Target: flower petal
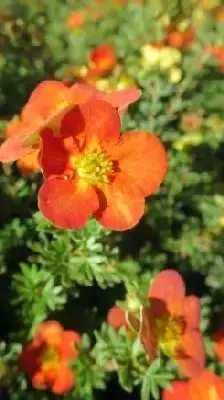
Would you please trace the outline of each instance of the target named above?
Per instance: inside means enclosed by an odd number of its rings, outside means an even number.
[[[40,118],[42,120],[48,118],[50,114],[59,108],[63,108],[63,105],[68,103],[69,99],[70,101],[69,89],[63,82],[57,81],[43,81],[34,89],[22,111],[22,119],[27,122],[31,122]]]
[[[179,357],[175,359],[180,367],[182,373],[190,377],[198,375],[203,371],[205,363],[205,350],[203,340],[201,333],[194,331],[189,331],[185,333],[182,339],[181,346],[181,353],[184,354]]]
[[[167,158],[165,150],[158,138],[147,132],[127,132],[121,139],[118,144],[111,149],[110,152],[111,157],[118,162],[119,168],[121,171],[129,175],[143,192],[144,196],[148,196],[154,193],[159,187],[165,176],[167,169]]]
[[[78,229],[83,227],[86,223],[89,217],[95,212],[99,205],[96,193],[92,186],[88,185],[82,181],[73,179],[71,180],[57,178],[53,178],[45,181],[39,192],[38,201],[38,205],[40,210],[46,218],[50,220],[57,227],[65,229]]]
[[[114,328],[115,330],[119,330],[122,326],[127,326],[127,322],[124,310],[117,306],[113,306],[109,311],[107,315],[107,320],[108,324]]]
[[[194,329],[198,329],[200,324],[200,302],[199,298],[193,295],[189,296],[184,299],[184,314],[185,320],[189,328]]]
[[[166,270],[159,273],[155,278],[155,279],[150,286],[148,293],[149,300],[155,301],[155,299],[160,301],[164,303],[164,306],[166,306],[169,313],[177,315],[183,315],[183,308],[185,293],[185,286],[182,278],[180,274],[173,270]]]
[[[45,177],[49,177],[51,175],[62,175],[65,171],[68,165],[69,153],[66,149],[64,143],[63,139],[60,137],[56,137],[53,130],[49,129],[44,129],[41,135],[41,139],[40,152],[39,161],[43,171]]]
[[[74,331],[64,331],[63,336],[63,338],[60,347],[60,353],[63,358],[69,359],[73,358],[74,359],[76,358],[78,354],[78,349],[77,351],[76,345],[80,345],[81,343],[81,338],[80,334]]]
[[[3,162],[7,162],[14,161],[28,154],[32,151],[32,148],[24,147],[23,143],[25,139],[31,135],[34,132],[28,128],[25,124],[21,123],[20,128],[21,126],[21,131],[12,135],[5,140],[0,147],[0,161]]]
[[[99,93],[98,90],[91,86],[87,85],[83,83],[76,83],[70,87],[69,90],[74,102],[74,104],[81,104],[85,103],[95,96]]]
[[[99,191],[100,207],[95,214],[95,217],[100,224],[109,229],[114,230],[121,231],[133,228],[138,223],[144,212],[144,198],[140,190],[130,178],[122,174],[117,174],[113,182],[104,186],[103,192]]]
[[[187,382],[177,381],[173,381],[170,388],[164,390],[162,396],[162,400],[190,400],[188,395],[189,391],[188,384]]]
[[[152,312],[151,307],[144,307],[142,311],[142,321],[140,333],[140,340],[148,356],[150,362],[152,362],[155,358],[157,354],[158,350],[158,340],[156,332],[156,328],[154,316]]]
[[[40,349],[35,348],[32,343],[27,343],[24,347],[19,357],[19,368],[24,371],[31,377],[40,367],[40,361],[38,355],[39,355],[38,350]]]
[[[136,88],[129,88],[123,90],[117,91],[102,95],[102,99],[107,102],[111,104],[113,107],[117,108],[119,112],[124,111],[127,109],[129,105],[137,101],[141,96],[141,90],[140,90]]]
[[[37,141],[39,134],[45,127],[54,129],[56,135],[59,135],[61,122],[65,114],[77,104],[87,101],[91,96],[87,90],[81,89],[79,85],[74,85],[69,89],[64,83],[57,81],[43,81],[34,89],[27,103],[24,107],[21,116],[22,120],[29,124],[32,128],[29,136],[24,140],[23,145],[28,146],[32,145],[33,141]]]
[[[73,136],[77,136],[77,134],[82,134],[85,138],[87,147],[95,147],[101,144],[101,142],[107,142],[114,143],[118,141],[120,134],[120,119],[117,111],[109,104],[104,101],[96,99],[92,99],[86,103],[79,106],[75,108],[64,117],[63,123],[64,127],[62,129],[66,130],[72,127]]]
[[[36,389],[40,390],[44,390],[47,389],[47,384],[45,379],[45,375],[43,371],[41,370],[39,370],[31,376],[32,386]]]
[[[57,395],[62,395],[70,391],[75,384],[75,378],[74,374],[69,368],[66,363],[61,363],[59,369],[57,376],[57,377],[54,381],[51,387],[52,393],[56,394]]]
[[[23,176],[31,176],[39,171],[40,167],[38,160],[39,151],[38,149],[32,151],[18,160],[17,161],[17,166]]]
[[[36,332],[34,337],[32,343],[34,347],[43,346],[41,345],[46,344],[51,347],[56,347],[60,345],[62,338],[63,332],[63,328],[59,322],[55,321],[47,321],[42,324],[41,324]]]
[[[190,399],[205,400],[223,400],[224,398],[224,383],[223,379],[218,376],[211,371],[209,370],[204,370],[200,375],[192,378],[189,382],[189,391]]]

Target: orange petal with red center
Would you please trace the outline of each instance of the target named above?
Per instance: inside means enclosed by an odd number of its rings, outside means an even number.
[[[138,223],[144,212],[144,198],[141,191],[129,177],[122,174],[116,174],[114,181],[110,184],[106,184],[103,188],[103,192],[99,191],[100,206],[95,215],[95,217],[99,223],[108,229],[121,231],[133,228]]]
[[[224,398],[224,380],[209,370],[204,370],[199,376],[195,377],[193,377],[189,382],[189,392],[190,398],[188,399],[197,400],[223,400]]]
[[[182,373],[189,377],[195,376],[200,374],[203,370],[205,365],[205,351],[203,338],[200,332],[194,331],[188,331],[183,335],[181,343],[181,355],[176,360],[179,366]]]
[[[62,395],[68,392],[74,387],[75,383],[75,379],[74,372],[73,374],[66,363],[61,363],[59,367],[59,372],[51,387],[51,391],[56,395]]]
[[[188,326],[188,328],[194,329],[198,329],[200,324],[200,311],[201,307],[200,306],[200,302],[199,298],[193,295],[189,296],[187,296],[184,300],[184,319]]]
[[[99,146],[101,142],[105,142],[114,143],[118,141],[120,134],[120,119],[117,111],[109,104],[104,101],[96,99],[93,99],[88,102],[72,109],[64,118],[62,122],[62,135],[69,131],[74,137],[81,135],[85,138],[86,146],[93,148]]]
[[[156,328],[154,316],[151,310],[151,307],[144,307],[142,311],[142,321],[140,333],[140,340],[148,356],[150,362],[152,362],[155,358],[157,354],[158,350],[158,340],[156,332]]]
[[[69,152],[67,151],[65,147],[63,138],[55,136],[54,131],[50,129],[44,129],[44,130],[41,136],[41,140],[39,160],[42,169],[45,177],[52,175],[62,175],[68,167],[69,156]]]
[[[45,180],[40,190],[38,196],[38,205],[40,210],[46,218],[52,222],[55,226],[64,229],[80,229],[86,224],[89,217],[95,212],[99,205],[98,198],[94,188],[82,181],[73,179],[71,180],[56,178]]]
[[[62,357],[67,359],[76,358],[78,354],[78,349],[77,351],[76,345],[80,345],[81,343],[81,338],[80,334],[74,331],[64,331],[63,335],[63,339],[60,348],[60,353]]]
[[[130,88],[122,90],[113,92],[106,94],[102,94],[102,100],[103,100],[111,104],[113,107],[117,108],[119,112],[124,111],[128,108],[129,105],[137,101],[141,96],[141,90],[140,90],[136,88]]]
[[[171,387],[164,390],[162,396],[162,400],[190,400],[189,397],[189,387],[187,382],[178,381],[174,381],[171,383]]]
[[[117,145],[108,150],[112,159],[118,162],[119,170],[128,175],[142,191],[145,197],[154,193],[158,189],[164,178],[167,170],[167,158],[164,146],[161,143],[157,137],[147,132],[130,132],[124,134]]]
[[[63,82],[57,81],[43,81],[33,90],[27,102],[22,111],[22,120],[33,123],[33,121],[39,119],[43,120],[47,118],[58,109],[60,109],[70,101],[71,101],[71,97],[69,93],[69,89]]]
[[[184,282],[180,274],[173,270],[166,270],[161,272],[156,276],[154,280],[150,286],[148,293],[148,297],[151,302],[155,301],[159,302],[164,305],[168,312],[175,315],[182,315],[183,311],[185,292],[185,287]]]

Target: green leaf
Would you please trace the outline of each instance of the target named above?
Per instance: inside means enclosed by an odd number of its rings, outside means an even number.
[[[151,374],[150,367],[149,367],[145,374],[145,375],[142,381],[141,390],[140,395],[141,393],[141,400],[148,400],[150,399],[151,385],[151,380],[150,378]]]

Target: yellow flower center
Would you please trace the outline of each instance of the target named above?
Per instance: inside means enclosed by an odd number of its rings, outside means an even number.
[[[160,347],[164,354],[165,354],[170,357],[174,357],[178,355],[179,346],[180,344],[183,331],[183,325],[181,320],[175,319],[170,316],[162,318],[156,321],[156,326],[159,343]]]
[[[45,366],[48,365],[53,365],[57,364],[59,360],[59,356],[58,352],[54,349],[50,347],[48,347],[43,351],[42,356],[42,361]]]
[[[90,184],[105,183],[109,183],[109,176],[113,171],[113,161],[109,157],[107,153],[99,148],[95,148],[85,152],[81,155],[77,157],[72,155],[70,158],[70,165],[72,169],[76,170],[79,177],[85,181]]]

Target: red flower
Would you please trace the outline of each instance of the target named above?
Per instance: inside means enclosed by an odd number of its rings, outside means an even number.
[[[102,44],[97,47],[91,51],[89,55],[90,69],[88,76],[100,75],[101,76],[106,74],[112,70],[116,65],[117,64],[116,55],[114,50],[112,46],[108,44]]]
[[[224,381],[212,372],[208,370],[204,370],[199,376],[194,377],[188,382],[176,381],[172,383],[171,388],[163,391],[162,400],[220,400],[224,399]]]
[[[76,104],[81,104],[86,102],[93,97],[99,97],[110,103],[120,111],[124,111],[131,103],[137,101],[141,95],[141,91],[135,88],[128,89],[108,94],[105,94],[83,84],[75,84],[69,88],[64,83],[57,81],[42,81],[33,91],[28,101],[22,111],[21,120],[17,121],[17,125],[13,131],[13,135],[8,135],[9,137],[3,143],[0,148],[0,161],[5,162],[14,161],[23,157],[35,150],[39,148],[40,134],[47,128],[54,128],[57,135],[60,130],[60,123],[65,114]]]
[[[183,49],[187,48],[191,46],[195,38],[195,33],[192,27],[187,28],[184,32],[180,31],[174,26],[170,26],[168,30],[167,42],[169,46],[181,49]]]
[[[199,299],[194,296],[185,297],[185,286],[181,276],[175,271],[171,270],[167,270],[160,273],[155,279],[149,289],[148,295],[150,306],[144,308],[142,317],[141,340],[150,360],[154,359],[159,348],[168,356],[176,360],[182,372],[186,375],[191,376],[199,374],[203,370],[205,361],[205,354],[202,336],[199,332],[200,312],[200,306]]]
[[[186,382],[179,381],[175,381],[171,383],[171,387],[168,389],[164,390],[162,396],[162,400],[190,400],[189,397],[189,390],[188,383]]]
[[[59,323],[55,321],[49,321],[42,324],[37,331],[31,343],[25,345],[19,359],[20,368],[28,374],[34,388],[42,390],[49,389],[55,394],[61,395],[71,390],[75,383],[74,375],[69,368],[69,360],[77,358],[78,352],[74,345],[80,344],[81,340],[80,336],[78,333],[71,331],[65,331]]]
[[[110,105],[104,101],[98,100],[92,100],[85,104],[76,107],[64,117],[61,127],[61,136],[56,138],[53,130],[47,129],[42,136],[42,144],[40,160],[44,175],[48,178],[44,183],[39,192],[39,207],[42,212],[54,225],[66,229],[82,228],[86,223],[89,217],[94,216],[100,224],[109,229],[118,230],[124,230],[129,229],[136,225],[144,213],[144,198],[154,193],[159,187],[164,177],[167,167],[166,153],[158,138],[146,132],[130,132],[120,137],[120,120],[117,111]]]
[[[214,352],[219,360],[223,362],[224,362],[224,323],[217,332],[213,335],[214,345]]]

